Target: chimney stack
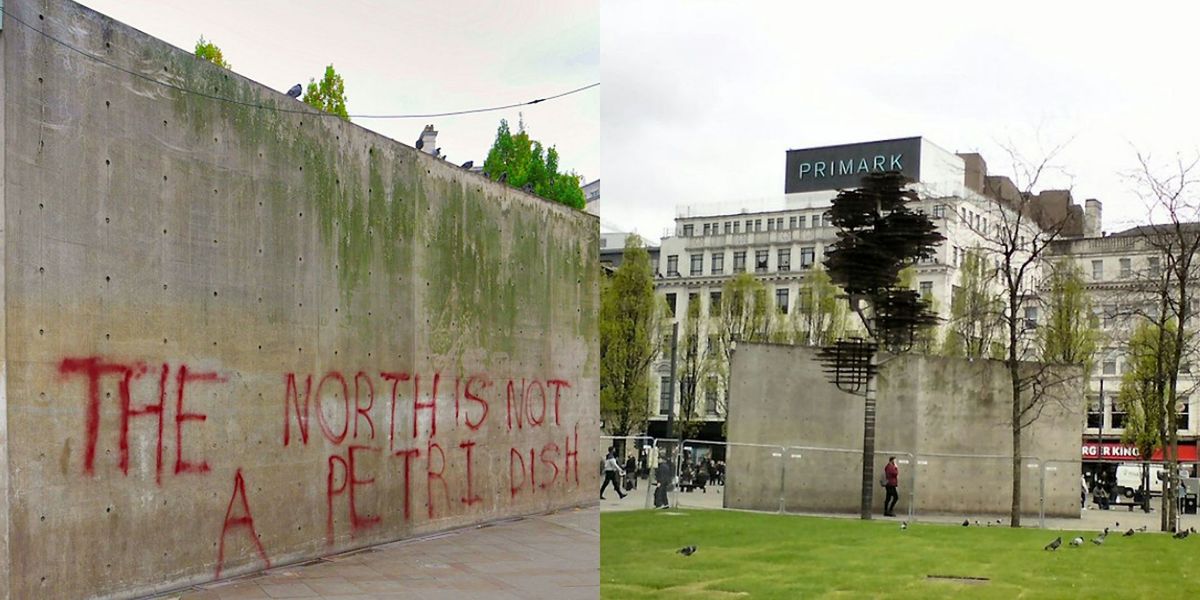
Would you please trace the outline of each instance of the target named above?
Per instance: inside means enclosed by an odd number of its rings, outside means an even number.
[[[1084,237],[1100,237],[1102,234],[1102,203],[1096,199],[1085,199],[1084,222]]]

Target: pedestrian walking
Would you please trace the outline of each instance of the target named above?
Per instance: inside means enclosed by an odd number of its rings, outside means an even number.
[[[604,466],[604,476],[605,478],[600,491],[600,499],[605,499],[604,494],[605,490],[609,484],[611,482],[619,497],[623,499],[625,495],[620,488],[620,483],[618,476],[624,473],[617,461],[614,453],[611,449],[607,454]]]
[[[655,508],[669,508],[668,492],[671,488],[675,476],[674,469],[670,456],[665,452],[660,455],[658,464],[655,470],[655,481],[657,486],[654,493]]]
[[[886,495],[884,505],[884,516],[894,516],[894,509],[899,497],[897,492],[899,471],[895,461],[895,456],[889,457],[887,464],[884,469],[884,486],[886,491]]]

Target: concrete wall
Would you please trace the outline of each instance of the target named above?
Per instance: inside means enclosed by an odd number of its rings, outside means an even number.
[[[778,510],[781,495],[787,510],[857,512],[861,493],[861,453],[863,434],[863,397],[841,392],[826,379],[814,348],[740,343],[732,360],[728,427],[729,453],[726,498],[727,507]],[[897,452],[901,470],[901,512],[908,511],[910,491],[915,490],[917,512],[977,515],[1007,513],[1011,496],[1011,416],[1009,382],[1003,362],[916,356],[883,357],[877,404],[876,474],[880,474],[889,454]],[[1079,454],[1084,406],[1075,369],[1056,367],[1051,376],[1065,382],[1051,387],[1042,415],[1022,436],[1023,455],[1060,461],[1047,474],[1046,513],[1059,516],[1079,516]],[[1023,483],[1023,510],[1037,514],[1039,470],[1026,468]],[[790,450],[780,458],[759,448],[736,447],[740,443],[839,448],[846,451]],[[883,488],[876,486],[875,505],[882,511]],[[996,455],[1000,458],[962,458],[938,455]],[[779,460],[787,462],[781,493]]]
[[[0,459],[11,556],[0,564],[0,598],[126,597],[472,523],[593,501],[598,467],[597,219],[490,181],[304,105],[66,0],[8,0],[3,24],[4,162],[4,362]],[[219,102],[135,77],[65,48],[15,19],[146,78],[237,101]]]

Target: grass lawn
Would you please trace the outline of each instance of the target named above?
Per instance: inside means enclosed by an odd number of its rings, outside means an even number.
[[[1150,598],[1155,599],[1200,597],[1200,535],[1179,541],[1166,534],[1140,533],[1128,538],[1114,531],[1100,547],[1089,541],[1099,533],[918,524],[902,532],[897,522],[805,517],[722,511],[673,510],[604,513],[601,517],[601,598],[616,600],[647,598],[746,598],[759,599],[842,598]],[[931,579],[929,575],[987,578],[986,583]],[[1060,534],[1064,545],[1053,553],[1042,548]],[[1078,534],[1087,540],[1082,548],[1070,548],[1069,541]],[[676,552],[689,544],[698,548],[690,558]]]

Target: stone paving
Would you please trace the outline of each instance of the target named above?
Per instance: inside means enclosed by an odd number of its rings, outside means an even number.
[[[387,599],[435,600],[592,599],[599,598],[599,510],[595,505],[451,532],[427,538],[397,542],[328,557],[299,565],[281,567],[237,579],[206,584],[161,597],[186,600],[248,600],[286,598],[314,598],[348,600]]]
[[[1099,531],[1106,527],[1123,531],[1130,528],[1146,527],[1149,533],[1159,530],[1160,516],[1157,497],[1152,503],[1152,512],[1147,514],[1137,508],[1131,511],[1125,506],[1115,506],[1107,510],[1101,510],[1092,505],[1077,518],[1046,517],[1046,528],[1068,530]],[[676,493],[671,497],[677,508],[688,509],[723,509],[723,488],[719,486],[708,486],[707,493],[697,491]],[[653,507],[645,486],[645,480],[640,480],[638,488],[621,500],[610,491],[600,503],[600,512],[639,510]],[[1008,522],[1007,515],[963,515],[929,514],[916,516],[915,522],[959,524],[966,518],[973,527],[976,521],[985,527],[989,521],[994,524],[1000,519],[1002,525]],[[788,514],[837,518],[859,518],[857,514],[840,514],[789,512]],[[1200,515],[1180,515],[1181,527],[1200,527]],[[1039,527],[1039,517],[1035,515],[1023,515],[1022,524],[1026,527]],[[876,519],[902,521],[908,518],[902,513],[897,517],[892,518],[876,515]],[[906,510],[902,503],[899,510]]]

